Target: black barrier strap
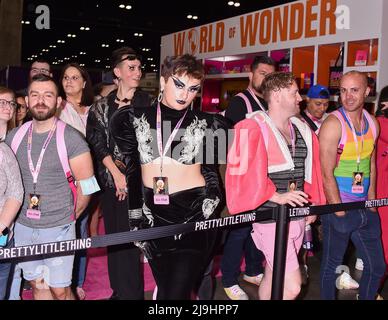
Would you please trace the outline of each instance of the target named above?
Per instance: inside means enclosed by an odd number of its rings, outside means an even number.
[[[250,212],[217,219],[192,222],[184,224],[164,226],[112,234],[103,235],[90,238],[64,241],[11,248],[0,248],[0,260],[44,255],[70,252],[92,248],[104,247],[139,241],[144,241],[187,233],[204,231],[209,230],[247,223],[251,223],[264,221],[274,219],[273,209],[262,211],[255,210]]]
[[[166,226],[106,235],[83,239],[79,239],[12,248],[0,248],[0,260],[34,256],[45,254],[62,253],[70,252],[92,248],[103,247],[121,244],[138,241],[142,241],[171,236],[187,233],[203,231],[247,223],[251,223],[271,220],[275,220],[274,209],[263,210],[258,209],[240,214],[218,219],[193,222],[183,224]],[[302,217],[310,215],[323,214],[339,211],[388,206],[388,197],[381,199],[349,203],[307,207],[305,208],[292,208],[288,209],[288,217]]]

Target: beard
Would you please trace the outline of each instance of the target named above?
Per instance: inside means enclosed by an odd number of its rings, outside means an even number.
[[[258,93],[261,95],[263,94],[261,84],[259,85],[252,84],[253,89]]]
[[[32,118],[38,121],[44,121],[49,119],[56,115],[57,108],[55,105],[54,107],[50,109],[50,107],[44,104],[36,104],[36,105],[29,109],[32,116]],[[40,111],[36,111],[35,108],[36,108],[38,107],[42,108],[43,107],[47,109],[48,110]]]

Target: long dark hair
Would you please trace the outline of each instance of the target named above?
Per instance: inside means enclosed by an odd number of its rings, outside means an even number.
[[[91,79],[87,71],[77,63],[68,63],[62,70],[62,72],[60,78],[60,92],[59,90],[60,96],[64,99],[66,99],[66,94],[64,91],[63,85],[63,81],[64,75],[67,69],[71,67],[76,68],[80,73],[82,77],[85,82],[85,86],[82,91],[82,95],[80,104],[82,105],[80,106],[89,106],[93,104],[94,102],[94,97]]]
[[[381,110],[383,106],[382,103],[384,102],[388,102],[388,86],[386,86],[381,90],[378,102],[378,107],[376,112],[376,116],[380,116],[384,115],[387,119],[388,117],[388,109],[384,110]]]

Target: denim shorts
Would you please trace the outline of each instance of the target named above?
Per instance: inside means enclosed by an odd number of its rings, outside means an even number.
[[[23,276],[27,281],[31,281],[43,278],[48,285],[53,288],[64,288],[71,285],[74,258],[74,254],[66,255],[49,258],[46,256],[35,256],[34,260],[22,262],[19,264],[23,271]],[[72,223],[56,227],[44,229],[38,229],[32,228],[16,223],[14,231],[15,246],[24,246],[61,241],[72,240],[76,238],[75,224],[73,221]]]

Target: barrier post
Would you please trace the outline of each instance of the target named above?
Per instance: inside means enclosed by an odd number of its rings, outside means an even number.
[[[288,230],[287,207],[283,205],[275,209],[276,225],[275,247],[274,256],[273,274],[272,285],[271,300],[282,300],[283,297],[285,270],[287,247]]]

